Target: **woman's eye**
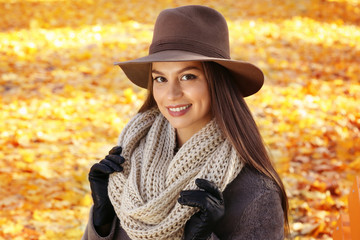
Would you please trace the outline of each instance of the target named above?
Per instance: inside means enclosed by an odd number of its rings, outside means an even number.
[[[192,74],[186,74],[182,76],[181,79],[182,80],[186,80],[184,81],[189,80],[196,79],[196,76]]]
[[[163,77],[159,76],[158,77],[154,77],[153,80],[154,81],[158,82],[159,83],[165,82],[167,80]]]

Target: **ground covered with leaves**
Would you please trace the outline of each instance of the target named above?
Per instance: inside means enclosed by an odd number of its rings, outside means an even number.
[[[347,210],[347,195],[354,176],[360,174],[360,2],[356,0],[312,0],[287,1],[277,0],[167,1],[53,0],[0,0],[0,214],[0,239],[80,239],[86,225],[89,208],[92,204],[87,176],[90,166],[102,158],[115,143],[118,135],[125,124],[136,111],[145,97],[145,91],[133,86],[113,63],[146,55],[155,18],[162,9],[188,4],[203,4],[215,8],[224,14],[228,21],[230,32],[232,58],[250,61],[259,66],[266,74],[266,84],[259,93],[247,99],[287,189],[290,205],[291,235],[296,239],[330,239],[339,212]]]

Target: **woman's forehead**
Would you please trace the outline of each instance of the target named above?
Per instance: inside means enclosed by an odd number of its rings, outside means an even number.
[[[180,61],[178,62],[154,62],[152,63],[152,67],[153,69],[157,67],[161,67],[163,66],[167,67],[172,66],[176,67],[191,66],[202,66],[201,62],[199,61]]]

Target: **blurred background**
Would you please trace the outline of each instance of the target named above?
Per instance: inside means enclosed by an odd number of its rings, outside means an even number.
[[[113,62],[131,59],[146,55],[156,17],[162,9],[190,4],[201,4],[215,8],[226,17],[230,30],[232,58],[249,61],[260,67],[265,72],[266,82],[261,92],[245,99],[251,108],[266,143],[286,186],[290,202],[290,225],[294,239],[332,239],[331,235],[340,212],[347,212],[347,195],[354,177],[360,173],[360,0],[223,0],[219,1],[161,0],[131,1],[117,0],[0,0],[0,239],[80,239],[86,225],[92,201],[87,176],[90,166],[103,158],[116,142],[120,131],[141,105],[146,93],[129,82],[121,71]]]

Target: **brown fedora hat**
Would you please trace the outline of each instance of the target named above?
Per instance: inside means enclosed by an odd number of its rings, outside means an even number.
[[[147,88],[150,71],[151,62],[202,61],[213,61],[223,66],[229,70],[239,85],[244,97],[254,94],[262,87],[264,80],[264,76],[261,70],[248,62],[233,60],[230,57],[229,36],[227,24],[225,18],[217,11],[208,7],[197,5],[191,5],[163,10],[159,15],[155,24],[152,42],[149,49],[149,55],[144,57],[122,62],[116,62],[115,65],[119,65],[130,80],[137,85],[143,88]]]

